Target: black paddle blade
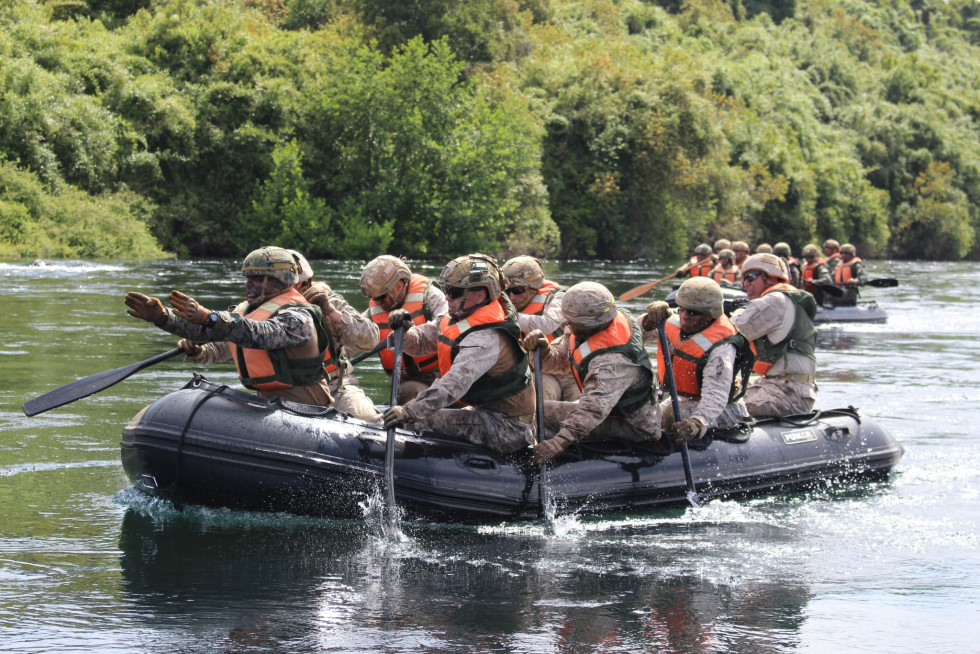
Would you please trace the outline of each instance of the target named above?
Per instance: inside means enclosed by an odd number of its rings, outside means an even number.
[[[22,404],[22,408],[26,416],[33,416],[64,405],[89,396],[105,389],[152,365],[181,354],[179,347],[147,360],[97,374],[77,380],[32,399]]]
[[[868,286],[883,288],[891,288],[899,286],[899,281],[895,278],[880,278],[878,279],[871,279],[866,282]]]

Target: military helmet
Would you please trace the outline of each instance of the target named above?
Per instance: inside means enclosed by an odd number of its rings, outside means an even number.
[[[728,259],[733,262],[735,258],[735,254],[733,250],[728,248],[724,248],[718,252],[718,256],[719,260]]]
[[[280,247],[266,246],[253,251],[246,256],[242,263],[241,271],[244,276],[266,276],[274,278],[287,286],[292,286],[297,283],[297,264],[292,255],[286,250]]]
[[[363,268],[360,283],[360,291],[365,298],[375,298],[383,296],[390,292],[398,281],[409,280],[411,276],[411,270],[401,258],[389,255],[382,255],[373,259]]]
[[[847,254],[856,255],[856,249],[854,245],[849,243],[845,243],[840,246],[839,250],[841,254]]]
[[[610,291],[603,285],[595,282],[580,282],[568,289],[563,297],[561,310],[571,326],[583,329],[589,329],[605,327],[613,320],[616,314],[616,307],[614,298]]]
[[[785,242],[779,242],[773,246],[773,254],[778,256],[787,258],[793,255],[791,253],[791,248],[789,244]]]
[[[716,319],[724,312],[724,299],[723,292],[719,284],[711,278],[700,276],[691,278],[681,284],[675,296],[675,301],[678,307],[707,314]]]
[[[825,249],[829,247],[831,248],[838,249],[841,247],[838,241],[834,239],[827,239],[823,244],[823,248]]]
[[[740,251],[748,253],[750,250],[748,243],[744,241],[736,241],[732,243],[731,247],[733,251],[738,252]]]
[[[694,252],[696,255],[705,254],[709,254],[713,252],[711,246],[706,243],[701,243],[695,247]]]
[[[811,256],[819,256],[820,252],[815,244],[808,244],[802,248],[802,254],[804,257]]]
[[[524,255],[511,258],[501,266],[501,272],[505,278],[507,286],[527,286],[536,290],[542,287],[545,280],[543,270],[539,261],[533,257]]]
[[[297,279],[297,283],[301,283],[312,279],[314,273],[309,263],[305,257],[296,250],[289,249],[288,251],[292,256],[297,266],[298,272]]]
[[[756,253],[767,253],[771,254],[773,250],[772,246],[767,243],[761,243],[756,248]]]
[[[732,244],[730,240],[722,238],[715,241],[713,248],[715,252],[719,252],[724,249],[730,249]]]
[[[789,278],[788,270],[783,259],[771,253],[756,253],[747,258],[743,264],[741,270],[743,277],[750,272],[754,270],[762,271],[771,277],[777,278],[787,282]]]
[[[484,288],[488,290],[490,300],[495,300],[500,297],[503,287],[503,279],[494,257],[478,253],[458,257],[447,264],[440,275],[439,279],[443,288],[456,287],[467,289]]]

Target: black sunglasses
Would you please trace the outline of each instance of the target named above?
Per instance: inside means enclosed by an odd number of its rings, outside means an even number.
[[[466,290],[465,288],[451,286],[446,288],[445,294],[448,299],[457,299],[462,297],[465,294]]]
[[[374,302],[379,303],[383,302],[387,297],[387,294],[384,294],[373,298],[371,298]]]
[[[707,314],[699,311],[693,310],[683,307],[679,307],[678,312],[683,311],[688,315],[692,317],[701,317]]]
[[[506,289],[505,292],[509,295],[523,294],[527,290],[525,286],[517,286],[511,287]]]
[[[751,283],[756,279],[764,273],[757,271],[755,272],[751,272],[743,275],[743,283],[747,282]]]

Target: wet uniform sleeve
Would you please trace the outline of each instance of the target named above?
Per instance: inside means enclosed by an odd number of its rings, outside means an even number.
[[[357,312],[339,293],[331,292],[329,296],[330,302],[333,307],[340,315],[340,319],[335,321],[326,315],[324,321],[337,343],[351,350],[370,351],[380,341],[380,332],[378,327],[367,315]]]
[[[440,333],[438,322],[428,322],[421,325],[416,325],[410,328],[405,334],[403,344],[404,352],[409,355],[415,357],[428,356],[437,352],[438,337]]]
[[[557,435],[577,442],[583,439],[608,416],[625,391],[629,389],[637,380],[637,373],[641,369],[622,354],[611,353],[597,356],[591,362],[589,372],[583,382],[582,395],[569,415],[565,418]]]
[[[731,344],[726,344],[713,349],[704,368],[701,390],[701,397],[691,413],[690,417],[698,418],[704,425],[709,426],[713,424],[717,418],[726,408],[734,372],[734,364],[736,352],[735,346]]]
[[[551,342],[546,352],[542,352],[542,372],[545,373],[558,375],[570,373],[572,369],[570,360],[568,356],[568,342],[569,332],[566,330],[562,337]]]
[[[301,309],[287,308],[268,320],[262,321],[249,320],[238,314],[227,311],[218,311],[219,319],[217,326],[210,329],[184,321],[169,310],[165,319],[157,326],[169,333],[201,343],[228,341],[246,348],[259,349],[276,349],[299,346],[307,342],[314,337],[313,318],[307,311]]]
[[[773,292],[749,302],[746,307],[733,313],[731,320],[737,329],[749,340],[753,341],[768,335],[774,344],[785,338],[792,326],[795,314],[792,310],[792,300],[783,293]]]
[[[428,308],[432,316],[431,322],[438,324],[443,316],[448,315],[448,302],[442,290],[430,284],[426,296],[426,300]]]
[[[440,409],[450,406],[459,400],[472,386],[475,382],[492,368],[499,356],[499,337],[496,330],[489,329],[475,332],[466,336],[461,343],[459,352],[450,370],[412,400],[405,405],[415,418],[423,419]]]
[[[561,329],[565,322],[561,308],[564,291],[559,291],[551,295],[542,313],[538,315],[519,313],[517,317],[522,331],[526,334],[535,329],[539,329],[548,336]]]

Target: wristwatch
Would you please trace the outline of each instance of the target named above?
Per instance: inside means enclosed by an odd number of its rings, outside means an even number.
[[[211,311],[208,315],[205,325],[205,329],[210,329],[216,326],[219,320],[219,315],[217,311]]]

